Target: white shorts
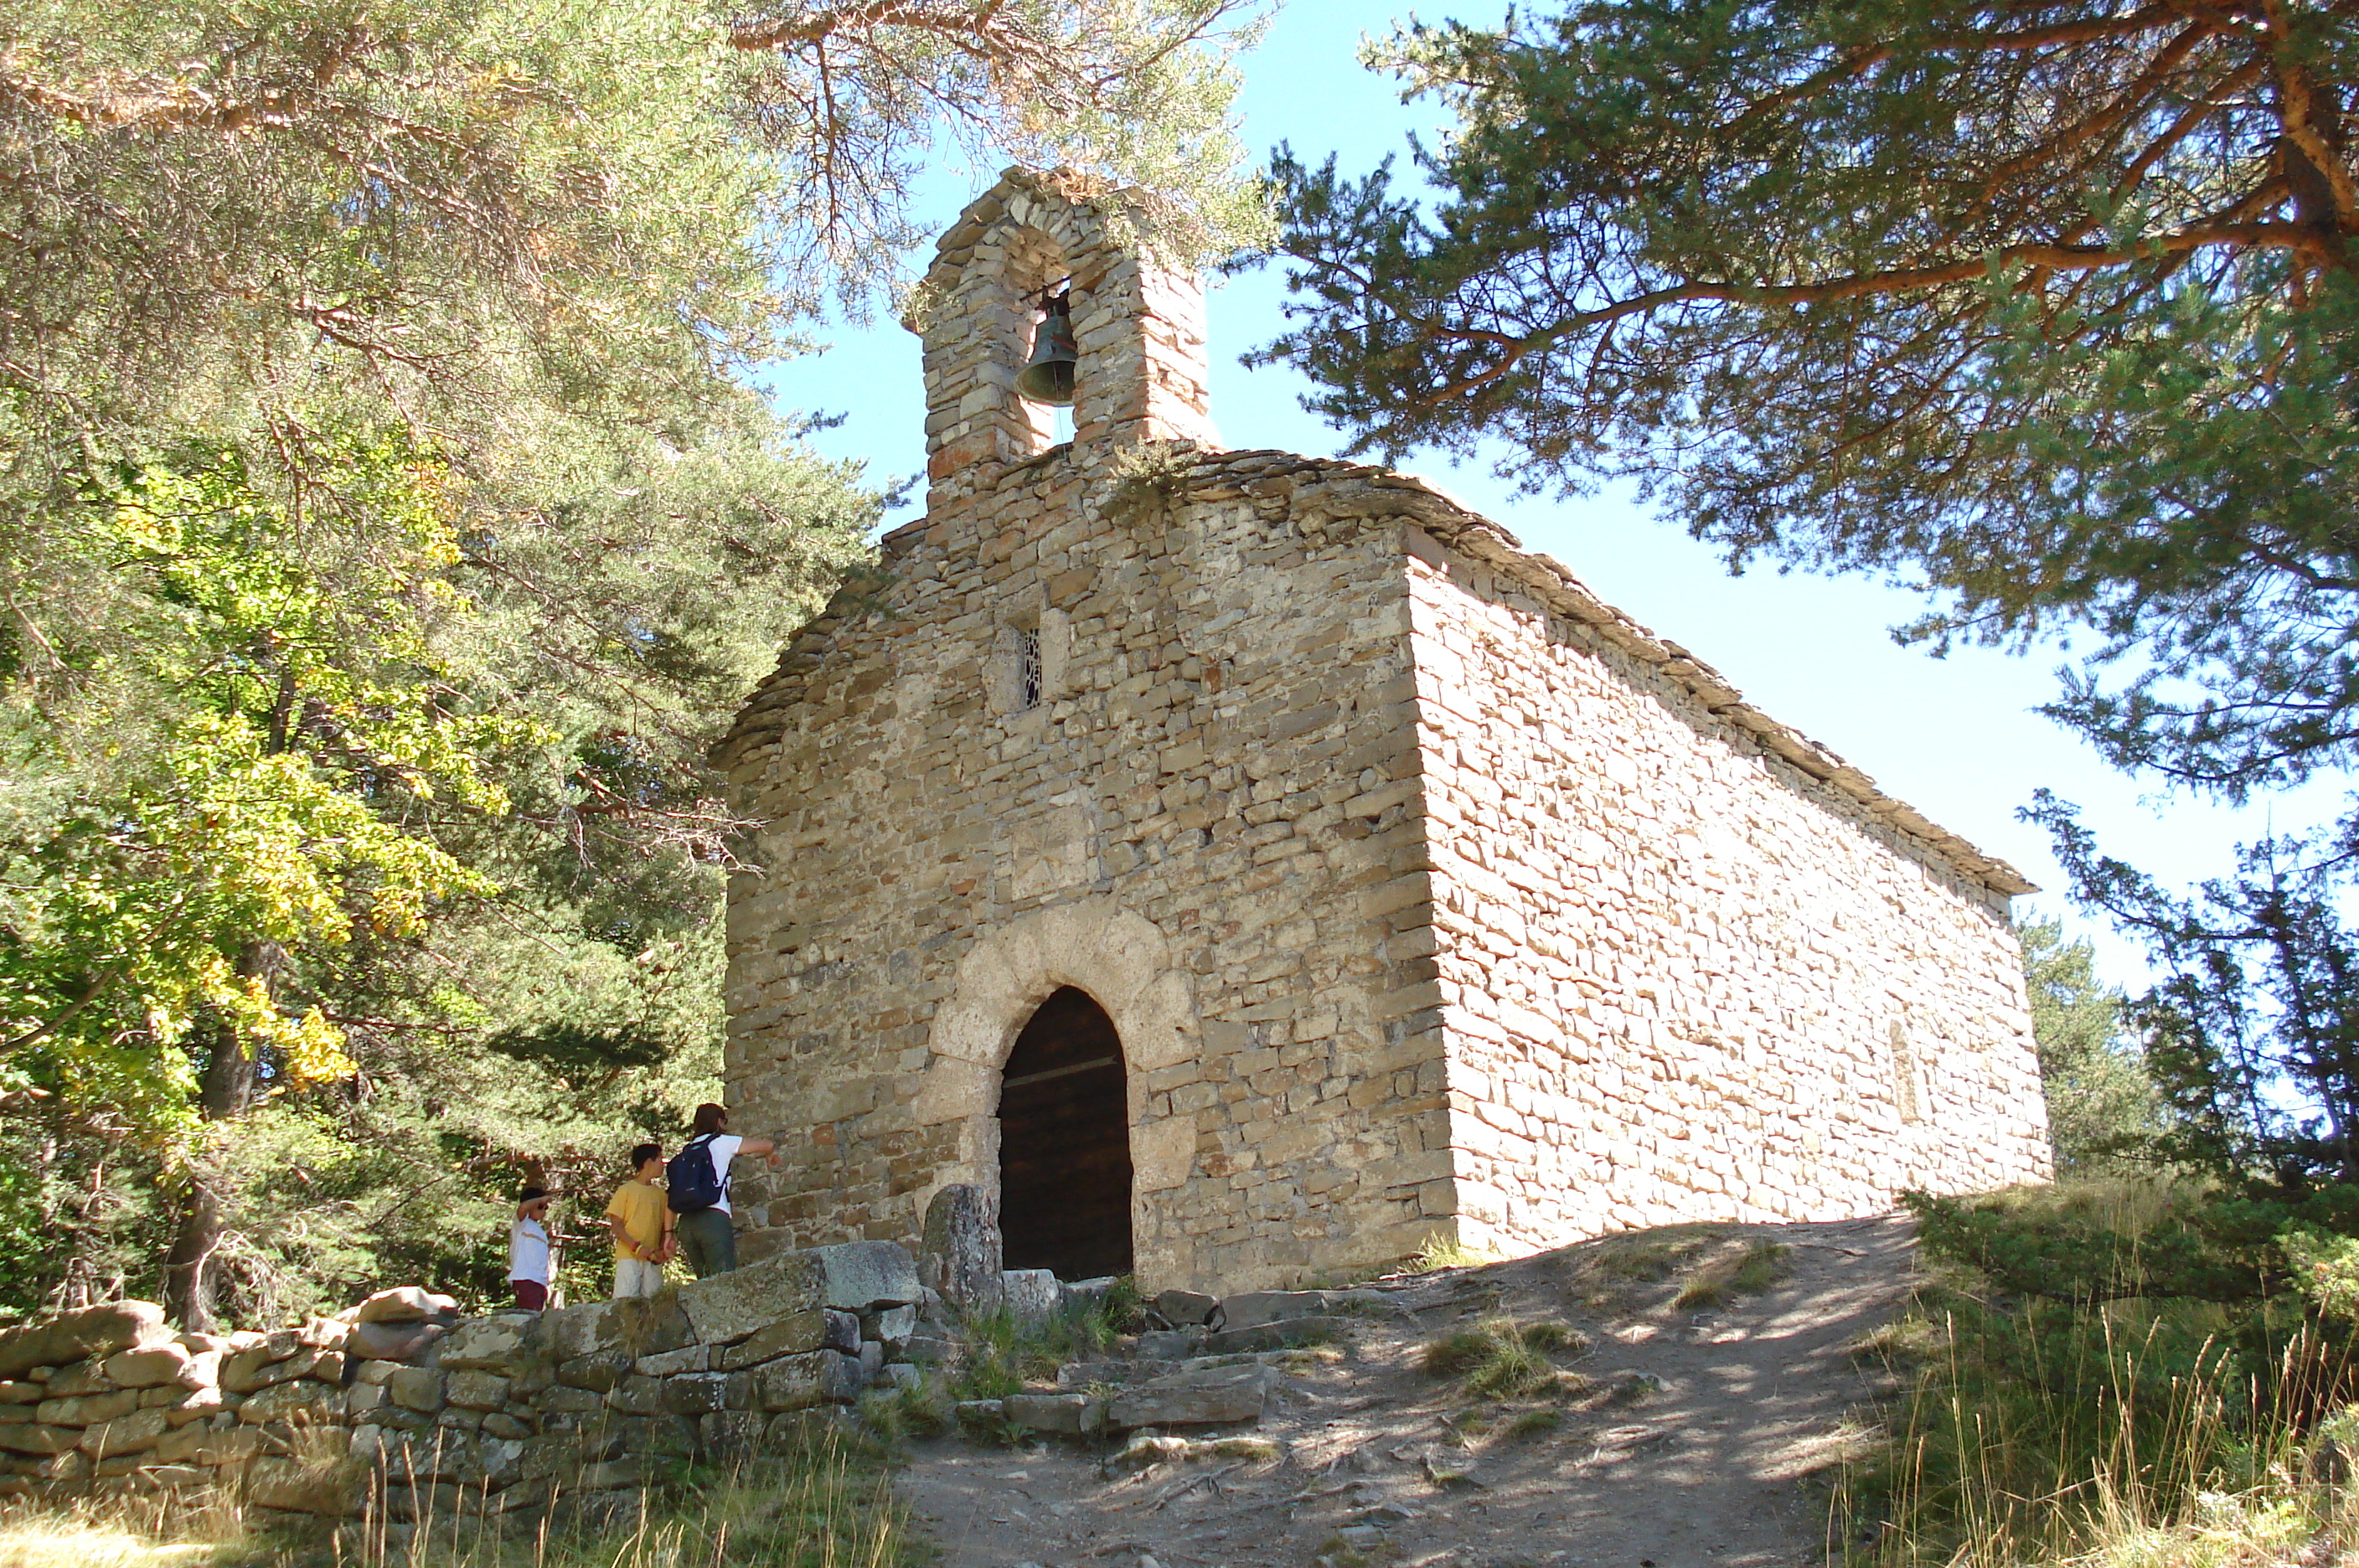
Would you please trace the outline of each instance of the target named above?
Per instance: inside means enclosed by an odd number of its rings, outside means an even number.
[[[654,1296],[664,1282],[664,1271],[661,1266],[645,1259],[619,1258],[615,1260],[614,1295],[616,1300]]]

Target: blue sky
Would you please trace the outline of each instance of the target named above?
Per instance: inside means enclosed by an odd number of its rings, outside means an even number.
[[[2134,985],[2144,976],[2139,952],[2071,909],[2044,835],[2014,817],[2040,786],[2080,804],[2109,849],[2173,886],[2225,870],[2236,840],[2302,825],[2332,812],[2342,791],[2320,787],[2244,812],[2159,794],[2157,783],[2122,777],[2033,709],[2055,691],[2054,668],[2071,655],[2058,646],[2020,657],[1966,649],[1941,659],[1894,644],[1886,628],[1920,614],[1924,601],[1905,590],[1858,578],[1830,579],[1758,569],[1735,578],[1680,524],[1612,491],[1567,502],[1521,498],[1484,463],[1457,467],[1430,456],[1403,463],[1513,530],[1528,548],[1560,559],[1603,597],[1712,663],[1759,706],[1835,750],[1935,821],[2015,864],[2045,890],[2016,907],[2057,915],[2095,941],[2107,975]],[[1282,141],[1308,158],[1339,151],[1346,169],[1364,169],[1438,119],[1430,105],[1401,106],[1391,81],[1362,71],[1354,56],[1362,35],[1387,31],[1393,9],[1327,0],[1289,0],[1245,68],[1242,133],[1257,158]],[[896,324],[835,331],[826,353],[782,365],[767,380],[780,408],[842,415],[842,423],[812,438],[823,452],[864,462],[873,479],[916,474],[922,467],[922,404],[917,341]],[[1299,406],[1305,385],[1285,369],[1244,370],[1237,358],[1281,331],[1282,275],[1267,268],[1213,286],[1208,299],[1213,416],[1227,443],[1335,455],[1343,437]],[[920,217],[937,230],[997,171],[942,167],[929,180]],[[1496,13],[1470,8],[1457,14],[1482,22]]]

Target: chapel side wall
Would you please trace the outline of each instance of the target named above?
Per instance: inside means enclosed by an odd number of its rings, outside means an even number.
[[[934,1027],[1002,956],[990,945],[1045,910],[1115,908],[1150,921],[1167,946],[1192,1033],[1174,1060],[1131,1072],[1142,1284],[1254,1289],[1412,1252],[1452,1203],[1433,976],[1404,582],[1387,548],[1307,541],[1236,491],[1201,503],[1114,506],[1109,478],[1062,454],[890,541],[880,609],[805,637],[754,708],[775,731],[730,759],[739,804],[766,825],[730,895],[727,1081],[734,1127],[779,1139],[783,1170],[740,1166],[748,1249],[917,1236],[926,1199],[948,1180],[995,1180],[995,1076],[957,1059]],[[998,713],[991,695],[1004,626],[1038,615],[1044,700],[1029,713]],[[1033,978],[1034,1005],[1061,980],[1052,963]],[[1010,1008],[999,1052],[1025,1019]]]
[[[1710,714],[1662,674],[1580,624],[1550,617],[1524,587],[1411,531],[1408,563],[1462,1239],[1520,1252],[1624,1227],[1707,1220],[1821,1220],[1884,1211],[1902,1187],[1974,1192],[2050,1176],[2044,1108],[2017,941],[2005,900]]]

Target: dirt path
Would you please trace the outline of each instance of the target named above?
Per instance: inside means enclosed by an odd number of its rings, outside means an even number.
[[[1894,1313],[1911,1285],[1912,1252],[1905,1222],[1886,1218],[1820,1225],[1676,1227],[1605,1239],[1516,1262],[1386,1283],[1390,1311],[1373,1313],[1335,1345],[1289,1353],[1270,1414],[1245,1435],[1275,1441],[1273,1451],[1198,1439],[1190,1454],[1119,1479],[1103,1474],[1103,1452],[1050,1443],[995,1451],[949,1440],[921,1446],[903,1475],[904,1494],[943,1550],[943,1568],[1079,1567],[1158,1568],[1310,1568],[1323,1555],[1334,1568],[1393,1561],[1407,1568],[1755,1568],[1820,1562],[1824,1554],[1824,1488],[1799,1484],[1839,1454],[1846,1412],[1875,1391],[1844,1348]],[[1420,1367],[1424,1347],[1440,1335],[1504,1317],[1571,1323],[1592,1342],[1589,1352],[1555,1358],[1580,1377],[1569,1390],[1515,1400],[1476,1399]],[[1675,1304],[1682,1288],[1729,1270],[1763,1242],[1785,1247],[1778,1283],[1706,1310]]]

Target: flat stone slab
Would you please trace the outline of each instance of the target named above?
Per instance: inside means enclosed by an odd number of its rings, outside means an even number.
[[[913,1304],[920,1299],[915,1261],[904,1247],[891,1242],[855,1242],[815,1248],[796,1256],[814,1259],[824,1272],[824,1301],[817,1304],[853,1312]]]
[[[1355,1307],[1385,1307],[1391,1303],[1383,1293],[1365,1290],[1272,1290],[1247,1292],[1222,1299],[1217,1314],[1209,1320],[1215,1330],[1232,1331],[1249,1328],[1277,1321],[1331,1314]]]
[[[1323,1314],[1277,1320],[1243,1328],[1214,1333],[1203,1339],[1200,1355],[1219,1356],[1282,1349],[1338,1339],[1351,1324],[1351,1320]]]
[[[1220,1424],[1259,1420],[1277,1375],[1266,1366],[1247,1365],[1178,1374],[1119,1389],[1108,1402],[1105,1425],[1112,1431],[1128,1431],[1145,1427]]]

